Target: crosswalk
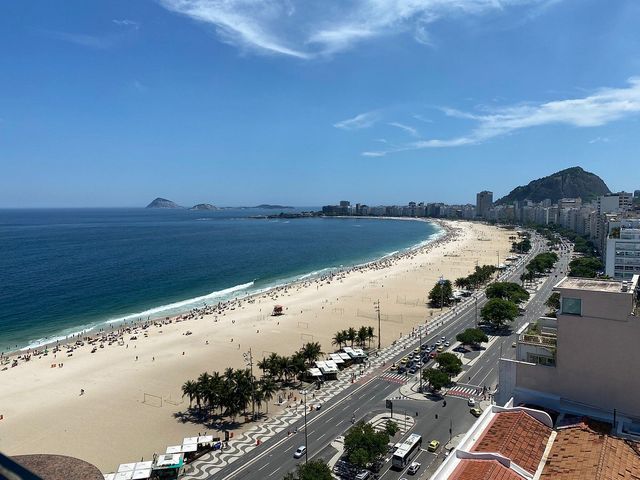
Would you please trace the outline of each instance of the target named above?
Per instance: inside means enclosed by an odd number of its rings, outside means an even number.
[[[481,395],[481,389],[476,387],[464,386],[456,386],[446,390],[446,394],[447,396],[463,398],[468,398],[477,397]]]
[[[407,375],[390,372],[384,372],[386,373],[382,374],[380,378],[387,381],[404,385],[408,382],[409,378]]]

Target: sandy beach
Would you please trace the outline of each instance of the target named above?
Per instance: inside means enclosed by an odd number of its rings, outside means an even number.
[[[205,371],[222,371],[227,367],[244,368],[243,354],[251,347],[255,362],[272,352],[289,355],[308,341],[320,341],[324,352],[332,352],[331,338],[336,331],[363,325],[377,327],[373,302],[379,300],[382,314],[382,345],[388,345],[417,325],[434,318],[441,310],[431,311],[426,305],[427,294],[441,275],[452,281],[471,272],[476,264],[496,264],[509,254],[511,232],[482,224],[445,221],[450,236],[431,245],[327,278],[310,280],[230,303],[223,309],[212,308],[183,315],[169,323],[156,322],[146,328],[120,332],[121,342],[105,343],[103,348],[86,343],[68,356],[66,348],[45,356],[32,355],[31,360],[0,372],[0,451],[6,454],[51,453],[72,455],[91,462],[105,472],[113,470],[119,463],[151,458],[153,452],[163,452],[167,445],[180,444],[183,437],[195,435],[206,430],[202,425],[179,422],[173,415],[188,408],[188,400],[182,400],[181,385]],[[276,318],[270,315],[275,304],[283,304],[285,314]],[[162,407],[153,404],[153,396],[144,404],[145,393],[163,398]],[[270,415],[278,411],[270,406]]]

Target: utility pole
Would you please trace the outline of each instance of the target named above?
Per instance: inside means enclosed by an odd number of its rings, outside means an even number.
[[[381,349],[381,318],[380,305],[380,301],[378,298],[377,302],[374,302],[374,306],[376,313],[377,311],[378,323],[378,351],[382,350]]]
[[[253,366],[252,351],[249,347],[249,351],[243,355],[246,365],[250,367],[250,372],[252,391],[252,421],[255,420],[255,380],[253,376]]]
[[[443,310],[444,304],[444,287],[445,281],[442,275],[441,275],[438,282],[440,286],[441,292],[441,310]]]
[[[302,391],[304,398],[304,414],[305,436],[305,465],[308,461],[308,444],[307,423],[307,392],[308,391],[304,390]]]
[[[421,353],[420,352],[419,367],[419,390],[421,394],[423,390],[422,369],[422,352],[425,350],[422,350],[422,325],[420,325],[419,328],[419,346]]]

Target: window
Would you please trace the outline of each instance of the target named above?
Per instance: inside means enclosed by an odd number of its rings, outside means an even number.
[[[562,297],[562,313],[565,314],[577,315],[581,315],[581,299]]]

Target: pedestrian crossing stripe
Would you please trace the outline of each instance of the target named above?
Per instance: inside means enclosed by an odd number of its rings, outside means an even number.
[[[446,396],[454,396],[464,398],[470,398],[478,395],[478,389],[470,387],[453,387],[446,392]]]
[[[407,383],[407,378],[404,374],[390,373],[384,373],[380,378],[391,382],[400,383],[404,384]]]

